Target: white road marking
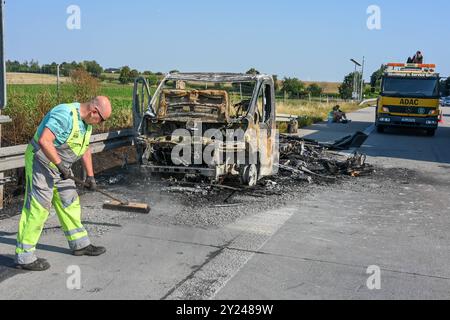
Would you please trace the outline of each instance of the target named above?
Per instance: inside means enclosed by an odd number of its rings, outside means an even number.
[[[265,212],[261,214],[245,218],[228,226],[228,229],[241,231],[243,233],[234,240],[215,257],[196,272],[183,283],[166,298],[169,300],[190,299],[201,300],[213,299],[217,294],[250,260],[292,216],[296,209],[294,208],[286,208]]]

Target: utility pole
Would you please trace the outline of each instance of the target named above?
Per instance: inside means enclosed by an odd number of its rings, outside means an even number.
[[[60,64],[57,64],[57,96],[58,102],[59,104],[60,94]]]

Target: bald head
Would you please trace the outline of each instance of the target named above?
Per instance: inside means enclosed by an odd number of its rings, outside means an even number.
[[[98,125],[107,120],[111,117],[112,111],[112,107],[109,98],[103,96],[99,96],[94,98],[88,102],[82,103],[80,105],[80,114],[81,118],[86,124],[93,125]]]
[[[96,106],[102,117],[106,120],[110,117],[112,112],[112,108],[111,103],[108,97],[102,96],[98,96],[96,97],[90,101],[91,106]]]

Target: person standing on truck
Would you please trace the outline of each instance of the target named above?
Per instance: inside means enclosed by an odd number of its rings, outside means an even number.
[[[422,51],[417,51],[416,55],[412,58],[412,63],[419,64],[423,64],[424,58],[421,52]]]
[[[25,155],[26,189],[24,204],[17,237],[16,256],[17,268],[32,271],[44,271],[50,268],[50,264],[44,259],[38,259],[35,255],[36,246],[52,206],[54,207],[73,255],[78,256],[98,256],[106,252],[105,248],[92,246],[87,233],[81,222],[81,207],[75,184],[71,179],[73,175],[71,167],[75,162],[81,159],[87,174],[86,185],[88,189],[95,190],[96,186],[92,161],[92,156],[89,146],[92,129],[92,125],[97,125],[107,120],[111,115],[112,111],[111,104],[108,98],[99,96],[86,103],[63,104],[55,107],[44,118],[27,148]]]

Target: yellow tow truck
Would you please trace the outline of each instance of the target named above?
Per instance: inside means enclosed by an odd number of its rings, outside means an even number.
[[[425,129],[428,136],[434,136],[438,127],[440,114],[439,89],[440,76],[435,70],[437,65],[431,64],[419,64],[389,63],[382,79],[382,86],[380,95],[378,99],[375,125],[378,132],[382,133],[387,127],[408,127]]]

